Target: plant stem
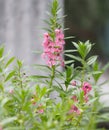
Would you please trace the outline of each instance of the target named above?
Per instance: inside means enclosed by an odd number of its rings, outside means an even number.
[[[78,127],[80,124],[81,120],[83,116],[82,115],[84,114],[81,113],[78,120],[76,124],[76,128],[78,129]]]
[[[54,76],[55,78],[55,66],[54,65],[52,66],[51,77],[49,87],[51,88],[53,84]]]

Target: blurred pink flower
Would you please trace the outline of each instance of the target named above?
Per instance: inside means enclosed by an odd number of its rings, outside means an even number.
[[[9,91],[10,94],[13,94],[14,92],[13,88],[12,90],[11,88]]]
[[[83,92],[84,90],[84,95],[88,94],[92,89],[91,85],[87,82],[84,82],[82,88]]]
[[[31,101],[32,104],[35,105],[36,105],[36,102],[34,98],[32,98]]]
[[[72,81],[71,84],[72,86],[76,86],[76,81]]]
[[[40,109],[39,111],[38,109],[38,113],[42,114],[43,112],[44,114],[44,109]]]
[[[0,125],[0,130],[3,130],[1,126]]]
[[[69,114],[74,113],[76,113],[78,116],[81,112],[78,108],[78,107],[74,105],[72,105],[70,110],[69,113]]]
[[[76,95],[72,96],[71,99],[75,102],[79,101],[78,100]]]

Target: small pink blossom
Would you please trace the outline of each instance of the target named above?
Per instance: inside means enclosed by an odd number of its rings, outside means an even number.
[[[82,88],[83,92],[84,90],[84,95],[88,94],[92,89],[91,85],[87,82],[84,82]]]
[[[76,86],[76,81],[72,81],[71,84],[72,86]]]
[[[36,105],[36,102],[34,98],[32,98],[31,101],[32,104],[35,105]]]
[[[44,113],[44,109],[40,109],[39,111],[38,109],[38,113],[43,114]]]
[[[80,115],[81,111],[79,110],[77,106],[73,105],[72,105],[70,110],[69,113],[69,114],[73,113],[77,113],[75,114]]]
[[[72,96],[71,99],[75,102],[79,101],[78,100],[76,95]]]
[[[9,91],[10,94],[13,94],[14,92],[13,88],[12,90],[11,88]]]

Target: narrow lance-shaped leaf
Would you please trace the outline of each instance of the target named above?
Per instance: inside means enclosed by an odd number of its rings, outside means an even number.
[[[90,65],[94,63],[97,59],[97,56],[92,56],[87,60],[87,64]]]
[[[15,71],[11,71],[7,76],[5,80],[5,82],[11,79],[9,78],[12,78],[14,76],[15,72]]]
[[[6,118],[0,122],[1,125],[4,126],[18,119],[16,118],[18,117],[10,117]]]
[[[15,57],[13,57],[9,59],[5,66],[6,69],[13,61],[14,61]]]
[[[69,54],[64,54],[67,56],[71,58],[81,62],[82,60],[80,57]]]
[[[4,47],[2,46],[0,46],[0,59],[3,55],[4,51]]]

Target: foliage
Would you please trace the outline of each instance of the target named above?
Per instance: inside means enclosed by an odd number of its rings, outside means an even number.
[[[93,45],[88,41],[84,42],[72,43],[72,47],[76,48],[72,50],[67,50],[63,53],[63,48],[65,43],[64,39],[64,35],[62,32],[61,26],[58,20],[59,4],[57,0],[54,0],[51,7],[51,12],[49,20],[51,20],[46,22],[50,24],[50,28],[46,30],[48,31],[44,36],[44,40],[43,44],[45,48],[44,51],[45,60],[47,60],[47,65],[40,65],[36,64],[35,67],[43,71],[45,71],[45,75],[28,75],[22,62],[14,57],[10,58],[4,55],[4,48],[2,45],[0,48],[0,130],[96,130],[97,123],[103,120],[109,121],[108,114],[99,114],[99,112],[103,106],[99,101],[101,95],[100,86],[101,85],[97,83],[104,72],[109,66],[109,65],[105,65],[103,69],[101,69],[97,60],[97,56],[93,56],[89,57],[89,53],[91,50]],[[72,59],[70,61],[64,62],[62,57],[63,54]],[[77,67],[74,66],[76,60],[77,61],[81,62],[81,66]],[[59,69],[60,65],[63,67],[63,71]],[[75,56],[74,52],[78,52],[78,56]],[[70,66],[66,65],[70,63],[72,64]],[[53,93],[57,94],[53,97]],[[62,65],[60,61],[63,61]]]

